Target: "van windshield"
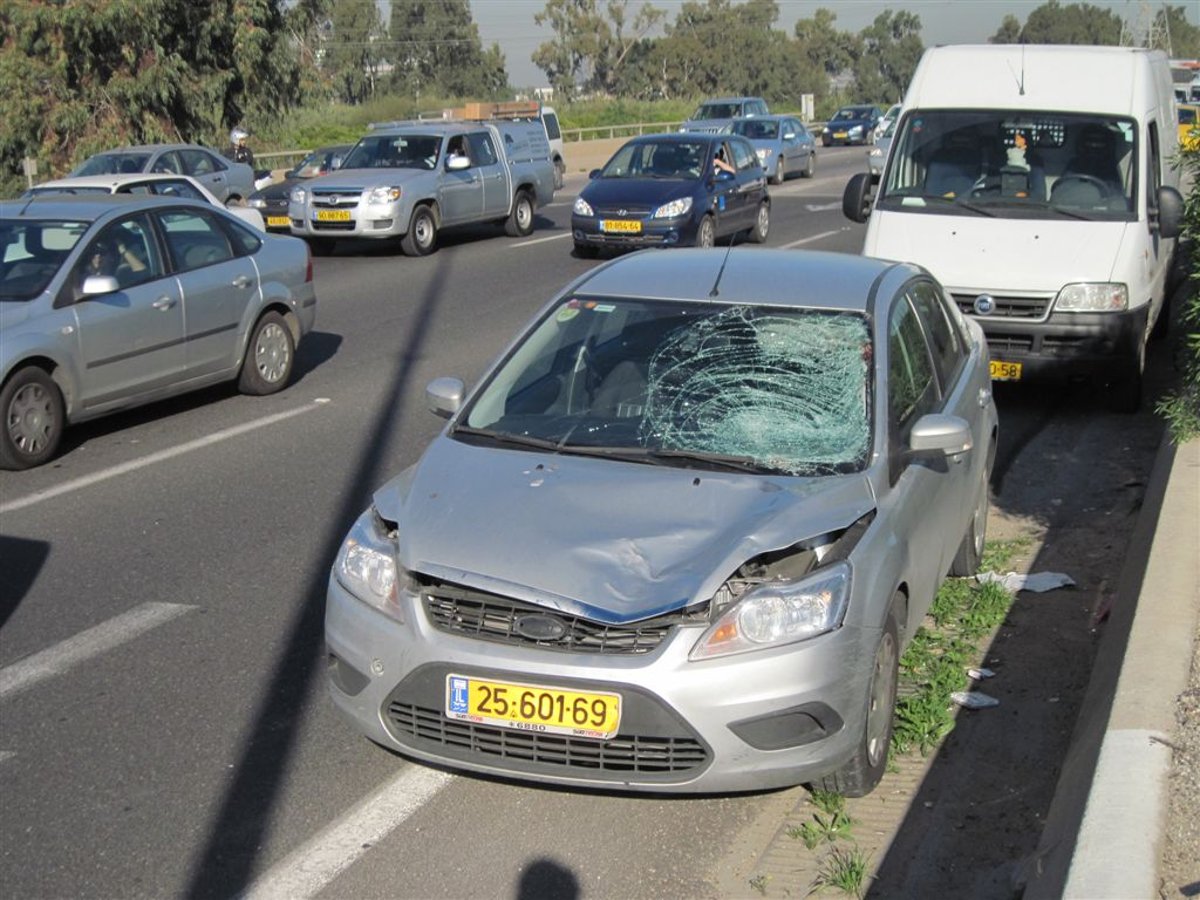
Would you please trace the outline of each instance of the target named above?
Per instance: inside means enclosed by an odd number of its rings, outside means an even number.
[[[900,125],[888,168],[876,205],[880,209],[1018,218],[1135,221],[1138,177],[1137,130],[1132,119],[1070,113],[1002,110],[914,110]]]

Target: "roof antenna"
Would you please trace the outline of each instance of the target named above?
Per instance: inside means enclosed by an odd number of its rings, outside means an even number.
[[[713,285],[708,295],[711,298],[719,295],[719,283],[723,275],[733,244],[735,235],[731,234],[727,248]]]
[[[1020,97],[1025,95],[1024,80],[1025,71],[1024,70],[1024,54],[1025,44],[1021,43],[1021,69],[1019,77],[1016,72],[1012,72],[1011,62],[1008,63],[1010,69],[1018,85]]]

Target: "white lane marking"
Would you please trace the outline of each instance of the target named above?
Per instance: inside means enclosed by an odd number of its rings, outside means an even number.
[[[350,866],[372,846],[393,831],[452,781],[454,776],[440,771],[415,766],[406,769],[349,811],[310,841],[303,845],[253,883],[243,896],[243,900],[298,900],[315,896],[341,872]]]
[[[190,605],[155,602],[148,602],[0,670],[0,699],[51,677],[67,673],[72,667],[119,646],[164,623],[196,608]]]
[[[0,764],[2,764],[9,759],[15,757],[16,753],[12,751],[0,751]]]
[[[783,249],[792,248],[840,234],[849,229],[843,228],[814,235],[783,245]]]
[[[109,479],[239,435],[243,433],[267,426],[305,412],[313,411],[329,401],[322,398],[301,407],[228,428],[204,437],[99,471],[5,503],[0,504],[0,514],[14,511]]]
[[[531,246],[549,241],[572,237],[570,231],[541,238],[511,244],[510,246],[515,248]]]
[[[842,208],[843,204],[839,201],[834,203],[817,205],[815,204],[807,204],[805,207],[807,211],[813,212],[834,210]]]

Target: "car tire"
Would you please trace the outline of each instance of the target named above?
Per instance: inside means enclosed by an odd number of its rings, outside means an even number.
[[[712,215],[706,214],[701,220],[698,226],[695,241],[695,246],[699,248],[712,248],[715,244],[716,235],[715,228],[715,223]]]
[[[754,227],[750,229],[748,236],[749,242],[761,244],[765,242],[768,236],[770,228],[770,204],[766,199],[759,204]]]
[[[967,528],[949,569],[949,575],[957,577],[969,577],[975,575],[978,571],[986,538],[986,530],[989,505],[988,473],[985,467],[982,482],[979,487],[979,497]]]
[[[522,189],[517,192],[514,198],[511,212],[505,224],[506,234],[511,237],[525,237],[532,233],[534,226],[534,209],[533,198],[527,190]]]
[[[832,140],[828,138],[822,138],[822,146],[827,148],[831,146]]]
[[[248,341],[239,376],[238,389],[243,393],[253,395],[268,395],[283,389],[289,382],[294,368],[295,356],[295,340],[287,323],[278,312],[268,311],[259,318]]]
[[[554,160],[554,186],[555,190],[562,190],[565,182],[565,163],[560,159]]]
[[[599,248],[585,244],[576,243],[574,246],[574,253],[578,258],[587,259],[594,259],[598,256]]]
[[[401,243],[402,250],[407,256],[418,257],[429,255],[436,249],[438,232],[437,219],[432,209],[427,203],[414,208],[407,232],[402,236]]]
[[[810,179],[814,177],[815,171],[816,159],[815,152],[810,152],[805,167],[802,171],[802,177]]]
[[[783,158],[779,157],[776,164],[774,173],[770,179],[770,183],[775,185],[782,184],[786,177],[786,173]]]
[[[812,787],[849,797],[861,797],[871,792],[881,780],[887,765],[893,730],[900,655],[898,618],[905,605],[904,595],[898,591],[893,597],[890,609],[874,654],[872,672],[868,685],[863,728],[852,757],[838,770],[813,783]]]
[[[38,366],[27,366],[16,371],[0,390],[0,414],[4,415],[0,434],[0,469],[21,470],[41,465],[51,458],[57,450],[65,424],[65,410],[60,390],[48,373]]]

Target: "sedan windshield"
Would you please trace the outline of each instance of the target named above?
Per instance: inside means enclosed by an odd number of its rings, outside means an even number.
[[[774,139],[778,137],[779,131],[779,122],[757,119],[739,119],[732,124],[732,133],[742,135],[752,140]]]
[[[649,177],[672,178],[699,178],[707,157],[706,151],[708,144],[704,142],[662,141],[627,143],[613,156],[601,172],[602,178],[638,178]]]
[[[40,295],[55,275],[77,241],[87,228],[87,223],[72,221],[34,221],[7,219],[0,221],[0,300],[25,301]]]
[[[870,338],[866,319],[860,315],[762,306],[598,298],[571,298],[552,310],[516,347],[467,409],[452,435],[460,440],[513,448],[615,458],[646,464],[811,476],[860,470],[866,463],[870,448]]]
[[[698,108],[691,118],[693,121],[734,118],[741,115],[741,105],[736,103],[716,103],[714,104],[705,104]]]
[[[1131,119],[1070,113],[991,110],[914,110],[897,131],[886,184],[882,185],[877,204],[880,208],[917,212],[931,211],[1016,218],[1133,221],[1136,215],[1137,129]]]
[[[409,168],[432,170],[436,165],[441,139],[433,135],[373,135],[361,138],[348,155],[341,168],[346,169],[377,168]]]
[[[143,171],[150,155],[143,153],[106,153],[96,155],[91,157],[69,174],[73,176],[81,176],[126,173],[134,173]]]

